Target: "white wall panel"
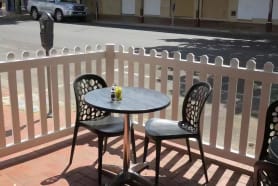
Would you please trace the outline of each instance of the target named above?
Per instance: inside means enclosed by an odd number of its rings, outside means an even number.
[[[267,19],[269,3],[268,0],[239,0],[238,7],[238,19],[257,19],[255,18]]]
[[[144,14],[147,15],[160,15],[160,9],[161,5],[160,0],[145,0],[144,7]]]
[[[122,14],[135,14],[135,0],[122,0]]]
[[[278,0],[274,0],[273,5],[273,14],[272,15],[273,19],[278,19]]]

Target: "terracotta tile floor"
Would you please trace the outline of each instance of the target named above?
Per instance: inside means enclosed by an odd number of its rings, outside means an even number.
[[[69,158],[71,140],[71,136],[64,138],[52,143],[25,151],[15,155],[5,157],[0,159],[0,186],[35,186],[40,185],[63,186],[97,186],[97,144],[96,137],[91,134],[87,134],[83,132],[84,134],[80,136],[72,165],[65,171]],[[203,174],[202,164],[198,155],[193,154],[193,161],[188,163],[188,155],[181,149],[164,144],[162,148],[161,159],[160,186],[197,185],[204,185],[205,180]],[[206,158],[209,178],[209,185],[252,185],[252,171],[221,163],[210,158]],[[122,166],[122,138],[110,138],[107,151],[104,155],[103,163]],[[152,143],[149,150],[149,155],[147,159],[150,163],[150,168],[143,171],[141,175],[153,182],[154,180],[154,164],[155,150]],[[141,161],[143,152],[143,139],[142,134],[137,133],[136,138],[137,156],[139,161]],[[103,182],[108,183],[113,179],[113,175],[103,174]]]

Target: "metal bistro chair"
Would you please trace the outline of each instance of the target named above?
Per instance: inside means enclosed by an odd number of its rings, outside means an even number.
[[[278,185],[278,166],[277,159],[275,159],[271,155],[269,148],[271,143],[274,139],[277,140],[278,138],[278,100],[277,100],[270,105],[267,110],[266,117],[265,125],[265,129],[262,147],[259,158],[259,160],[255,163],[254,168],[254,176],[253,174],[254,185]]]
[[[69,165],[71,165],[73,158],[77,137],[79,127],[84,127],[94,133],[98,136],[98,179],[99,185],[101,185],[102,169],[102,154],[106,152],[107,138],[112,137],[123,135],[124,119],[121,117],[116,117],[112,116],[109,112],[102,111],[86,104],[84,100],[84,96],[87,92],[102,88],[107,87],[106,81],[99,76],[92,74],[85,74],[76,78],[73,84],[75,94],[76,102],[76,119],[73,137],[70,158]],[[131,139],[133,158],[133,162],[136,163],[136,155],[135,144],[134,131],[133,124],[131,124]]]
[[[204,159],[204,155],[202,146],[202,142],[199,125],[200,125],[200,117],[205,103],[212,90],[210,85],[205,82],[200,82],[193,85],[185,96],[183,103],[182,112],[182,121],[177,121],[169,120],[165,119],[153,118],[147,121],[145,127],[145,136],[144,149],[143,162],[145,162],[147,154],[149,139],[150,138],[155,141],[156,149],[156,155],[155,178],[155,184],[158,185],[160,161],[161,141],[167,139],[172,139],[185,138],[189,155],[190,162],[192,160],[190,150],[189,138],[196,138],[198,142],[204,170],[206,181],[208,183],[208,178]]]

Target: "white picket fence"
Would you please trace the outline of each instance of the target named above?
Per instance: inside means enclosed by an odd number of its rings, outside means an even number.
[[[218,57],[213,61],[206,56],[201,56],[200,61],[196,61],[193,54],[188,54],[186,59],[182,59],[179,52],[174,53],[174,58],[169,57],[167,50],[159,53],[152,49],[148,55],[143,48],[136,50],[131,47],[126,50],[123,46],[116,47],[112,44],[107,44],[104,49],[97,45],[95,49],[87,45],[83,52],[80,47],[75,47],[71,53],[66,47],[60,52],[54,49],[50,51],[50,57],[46,57],[44,51],[38,51],[35,58],[29,52],[24,52],[21,59],[17,59],[13,53],[7,54],[7,60],[0,62],[0,117],[0,157],[71,134],[75,118],[75,102],[73,93],[72,82],[77,75],[85,73],[94,73],[103,76],[109,85],[115,83],[122,86],[132,86],[149,88],[158,90],[171,97],[171,105],[164,110],[156,113],[135,115],[132,118],[138,122],[137,130],[143,130],[144,121],[152,116],[178,120],[181,116],[181,105],[187,89],[194,83],[198,81],[208,81],[213,86],[213,92],[206,105],[202,119],[202,128],[204,148],[205,152],[211,153],[226,158],[249,165],[252,165],[260,150],[264,128],[265,114],[269,103],[277,98],[277,91],[278,73],[273,71],[274,67],[272,63],[266,62],[263,70],[256,69],[256,61],[248,60],[246,68],[239,67],[239,59],[232,59],[229,66],[223,64],[223,57]],[[48,107],[47,68],[50,68],[53,119],[47,117]]]

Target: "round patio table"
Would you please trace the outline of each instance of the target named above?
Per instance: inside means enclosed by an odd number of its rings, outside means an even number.
[[[130,114],[134,114],[147,113],[157,111],[166,108],[170,103],[169,97],[165,95],[160,92],[154,90],[142,88],[128,87],[122,87],[122,101],[111,101],[111,87],[106,88],[98,89],[87,93],[84,98],[87,103],[92,106],[102,110],[114,113],[119,113],[124,114],[124,134],[123,169],[121,173],[117,175],[111,184],[116,186],[132,182],[136,184],[147,186],[148,185],[152,185],[149,181],[140,176],[137,172],[133,171],[130,167]]]

